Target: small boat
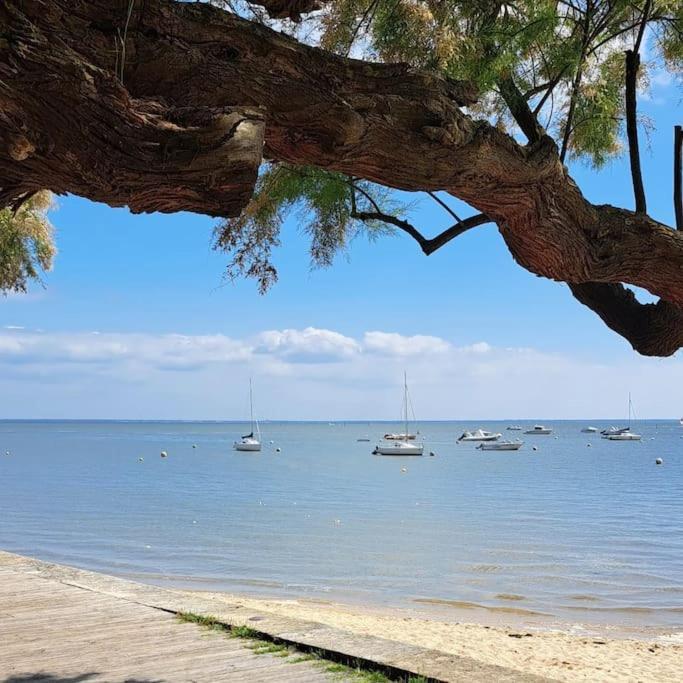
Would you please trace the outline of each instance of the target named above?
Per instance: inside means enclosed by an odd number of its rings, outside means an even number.
[[[357,442],[370,442],[370,439],[368,438],[359,438],[358,437]]]
[[[531,429],[525,431],[525,434],[548,435],[552,433],[552,428],[548,428],[542,425],[536,425]]]
[[[613,441],[640,441],[642,436],[631,431],[631,421],[633,410],[631,398],[631,394],[629,392],[628,401],[628,427],[619,429],[613,427],[603,433],[603,438]]]
[[[616,426],[611,426],[611,427],[600,432],[603,437],[606,437],[623,433],[629,431],[629,427],[620,428],[614,427]]]
[[[679,424],[683,426],[683,417],[679,419]]]
[[[475,448],[485,451],[518,451],[524,443],[520,441],[497,441],[495,442],[487,442],[481,443]]]
[[[595,427],[590,426],[585,428],[584,428],[580,431],[583,433],[597,433],[598,431],[599,430]]]
[[[629,431],[625,431],[617,434],[611,434],[604,437],[605,439],[615,441],[640,441],[642,437],[638,434]]]
[[[389,436],[393,437],[398,435],[385,435],[383,443],[378,443],[372,453],[373,455],[394,456],[422,456],[424,448],[423,444],[415,441],[415,436],[410,433],[408,427],[408,416],[409,400],[407,380],[407,376],[404,372],[404,386],[403,409],[404,431],[401,439],[387,438]]]
[[[522,431],[522,427],[517,425],[511,425],[513,426],[508,426],[506,429],[509,431]]]
[[[253,411],[253,399],[252,382],[250,377],[249,387],[250,409],[250,414],[251,432],[248,434],[241,437],[240,441],[235,441],[233,445],[234,450],[245,452],[261,452],[261,437],[258,422],[254,420]]]
[[[396,456],[423,456],[423,444],[411,443],[403,441],[394,441],[394,442],[383,444],[378,444],[372,452],[373,455]]]
[[[498,433],[489,432],[481,429],[478,429],[473,432],[469,431],[465,431],[457,440],[459,443],[460,441],[467,442],[478,442],[497,441],[502,435]]]
[[[416,434],[404,433],[388,433],[383,436],[383,439],[388,440],[404,441],[411,440],[416,440]]]

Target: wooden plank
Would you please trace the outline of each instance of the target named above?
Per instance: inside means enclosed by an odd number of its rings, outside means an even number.
[[[213,602],[187,591],[171,590],[0,552],[0,676],[46,672],[65,678],[91,672],[88,683],[100,680],[116,683],[123,680],[176,681],[207,681],[228,680],[235,683],[322,681],[340,680],[338,675],[332,676],[314,662],[290,663],[271,654],[255,655],[244,642],[177,620],[174,613],[189,612],[217,617],[222,623],[232,626],[254,625],[262,634],[307,648],[321,648],[334,658],[362,658],[370,668],[390,668],[403,680],[414,674],[444,681],[527,683],[548,682],[546,678],[453,655],[370,636],[361,636],[313,622],[286,618],[235,605]]]
[[[0,643],[0,678],[12,677],[41,681],[74,678],[88,674],[87,681],[123,681],[130,680],[169,681],[216,681],[222,678],[252,680],[317,682],[331,680],[312,663],[290,665],[272,654],[256,655],[244,640],[230,638],[224,633],[211,631],[194,624],[180,622],[174,614],[95,591],[64,584],[57,580],[5,568],[0,579]]]

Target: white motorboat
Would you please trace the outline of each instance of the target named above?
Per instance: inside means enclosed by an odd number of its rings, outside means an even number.
[[[422,456],[424,448],[422,443],[415,441],[415,436],[411,434],[408,428],[409,397],[406,372],[404,374],[404,385],[403,408],[404,432],[399,435],[390,434],[384,436],[385,441],[377,444],[374,450],[372,451],[373,455],[394,456]],[[405,438],[392,438],[401,436]]]
[[[631,421],[633,410],[631,396],[629,392],[628,401],[628,427],[619,429],[613,427],[603,432],[603,438],[613,441],[640,441],[642,437],[638,434],[631,431]]]
[[[615,441],[640,441],[642,437],[638,434],[629,431],[625,431],[617,434],[611,434],[604,437],[605,439]]]
[[[520,441],[496,441],[494,442],[488,442],[480,443],[476,448],[480,450],[489,451],[518,451],[524,443]]]
[[[249,388],[250,410],[250,418],[251,430],[249,434],[243,435],[239,441],[235,441],[233,445],[234,450],[245,452],[257,452],[261,451],[261,436],[258,422],[254,420],[253,411],[253,397],[252,382],[250,377]]]
[[[552,428],[548,428],[542,425],[535,425],[533,428],[524,432],[525,434],[548,435],[552,434]]]
[[[580,431],[583,433],[597,433],[598,431],[599,430],[595,427],[590,426],[585,428],[584,428]]]
[[[629,431],[629,427],[619,428],[615,426],[611,426],[611,427],[600,432],[603,437],[606,437],[623,433]]]
[[[472,432],[470,431],[466,431],[456,440],[459,442],[484,442],[497,441],[502,435],[498,433],[489,432],[481,429],[478,429]]]

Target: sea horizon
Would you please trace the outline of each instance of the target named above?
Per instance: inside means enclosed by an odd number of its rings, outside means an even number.
[[[0,418],[0,423],[120,423],[153,423],[242,424],[250,422],[248,418],[204,419],[181,418]],[[519,417],[497,418],[478,417],[474,418],[440,418],[410,419],[410,424],[435,423],[509,423],[513,425],[518,422],[530,423],[541,422],[629,422],[628,418],[620,417],[590,417],[568,418],[536,417]],[[398,418],[366,418],[284,419],[255,417],[259,423],[326,424],[362,424],[366,423],[375,424],[387,423],[396,424],[403,424],[405,420]],[[652,417],[648,418],[633,418],[629,421],[633,423],[650,422],[674,422],[679,423],[680,417]]]

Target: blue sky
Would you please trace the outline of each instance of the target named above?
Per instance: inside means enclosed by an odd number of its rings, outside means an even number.
[[[310,271],[306,238],[291,218],[285,228],[282,247],[274,255],[281,279],[265,297],[258,294],[254,281],[227,283],[221,278],[227,258],[209,249],[214,220],[191,214],[137,216],[75,197],[62,197],[51,217],[56,228],[59,251],[54,270],[45,277],[46,290],[36,287],[26,296],[11,296],[0,303],[0,375],[11,390],[0,395],[1,417],[234,418],[244,413],[244,384],[252,373],[260,386],[260,410],[264,416],[286,418],[394,417],[397,412],[396,386],[403,367],[410,372],[420,415],[427,418],[619,416],[626,391],[632,390],[641,416],[674,417],[683,411],[681,360],[643,359],[572,298],[565,286],[535,277],[515,264],[494,226],[473,230],[427,258],[409,238],[398,235],[370,243],[359,237],[331,269]],[[680,121],[680,93],[662,78],[640,108],[658,124],[642,154],[650,215],[672,224],[672,126]],[[575,165],[573,175],[590,201],[632,207],[632,194],[626,159],[598,171]],[[422,202],[411,217],[431,234],[448,225],[448,216],[433,203]]]

